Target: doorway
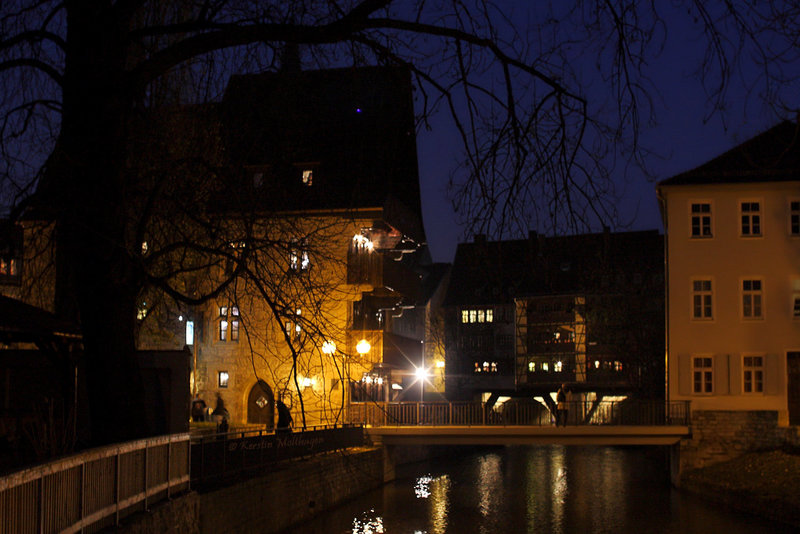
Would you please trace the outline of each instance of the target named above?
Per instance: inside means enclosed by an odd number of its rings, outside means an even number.
[[[789,425],[800,425],[800,352],[787,352],[787,356],[788,400]]]
[[[247,409],[247,423],[265,425],[269,429],[274,428],[274,395],[268,384],[262,380],[258,380],[252,387],[248,396]]]

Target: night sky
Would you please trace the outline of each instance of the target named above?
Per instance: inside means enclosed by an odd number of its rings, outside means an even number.
[[[690,21],[679,12],[667,13],[668,32],[663,52],[649,63],[647,74],[659,91],[654,96],[655,125],[642,125],[642,143],[656,152],[646,160],[653,178],[636,168],[619,169],[613,174],[622,199],[618,204],[622,217],[631,224],[615,230],[663,229],[655,194],[655,183],[701,164],[785,119],[795,119],[794,113],[785,109],[800,109],[800,87],[788,87],[783,91],[784,107],[780,109],[764,99],[759,88],[749,92],[747,87],[759,74],[758,68],[751,66],[736,74],[730,84],[725,112],[712,114],[703,88],[696,73],[696,68],[704,50],[698,38],[699,28],[690,26]],[[424,221],[429,245],[434,261],[452,262],[457,242],[471,239],[459,225],[446,194],[448,176],[459,160],[461,148],[448,118],[441,113],[432,120],[433,131],[419,131],[417,139]],[[586,93],[589,97],[606,98],[602,83],[592,83],[591,91]],[[793,74],[800,73],[799,66]]]

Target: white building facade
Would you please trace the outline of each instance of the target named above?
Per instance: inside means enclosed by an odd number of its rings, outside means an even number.
[[[657,188],[666,232],[667,292],[667,393],[669,400],[690,400],[692,410],[739,411],[776,411],[778,426],[800,423],[800,165],[800,148],[797,124],[785,122],[696,169],[661,182]]]

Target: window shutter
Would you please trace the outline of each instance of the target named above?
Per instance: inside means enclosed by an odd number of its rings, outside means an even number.
[[[743,381],[742,368],[742,357],[738,354],[733,355],[729,355],[730,377],[729,383],[730,385],[730,393],[733,395],[738,395],[742,394],[742,385]]]
[[[678,393],[681,395],[691,395],[692,391],[692,381],[691,362],[691,358],[689,354],[678,354]]]
[[[729,354],[718,354],[714,356],[714,395],[727,395],[730,393],[729,388]]]
[[[768,354],[765,359],[765,386],[764,384],[765,394],[772,395],[778,395],[782,390],[779,371],[779,360],[777,354]]]

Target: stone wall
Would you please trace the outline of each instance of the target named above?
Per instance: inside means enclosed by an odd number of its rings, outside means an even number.
[[[691,428],[692,438],[682,440],[679,446],[680,462],[680,472],[703,467],[735,458],[749,452],[779,448],[791,443],[792,434],[788,428],[778,426],[778,413],[774,411],[718,411],[703,410],[692,412]]]
[[[383,457],[380,448],[350,450],[344,453],[333,453],[306,460],[286,462],[268,476],[244,480],[239,484],[200,495],[200,532],[217,534],[247,532],[252,533],[274,533],[301,522],[342,502],[384,484]]]
[[[193,492],[175,497],[165,503],[161,503],[147,512],[132,515],[115,531],[127,534],[136,534],[154,532],[189,534],[211,533],[215,534],[236,533],[270,534],[279,532],[332,508],[340,503],[383,485],[383,451],[379,448],[355,448],[317,456],[307,460],[297,460],[284,462],[267,476],[249,478],[230,486],[200,494]]]

